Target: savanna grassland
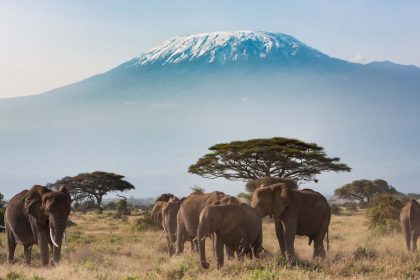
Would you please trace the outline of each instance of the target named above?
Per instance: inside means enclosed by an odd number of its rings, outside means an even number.
[[[241,262],[234,260],[226,261],[224,268],[218,270],[207,240],[207,255],[211,265],[209,270],[201,269],[198,254],[190,252],[188,243],[184,255],[170,258],[167,253],[166,244],[163,238],[157,241],[161,231],[145,230],[142,224],[138,223],[139,216],[130,216],[128,220],[116,219],[112,213],[97,214],[93,213],[83,214],[72,214],[71,218],[77,225],[68,228],[68,247],[64,249],[61,263],[57,266],[45,268],[40,265],[38,250],[34,245],[32,265],[28,266],[23,264],[23,247],[19,246],[17,252],[17,262],[13,265],[7,264],[5,233],[0,233],[0,279],[7,279],[167,279],[327,279],[420,279],[420,254],[410,254],[405,251],[404,241],[400,233],[383,235],[376,231],[369,230],[363,210],[333,217],[330,228],[330,248],[326,259],[311,261],[312,247],[307,245],[308,238],[298,237],[296,241],[296,251],[301,260],[298,266],[289,266],[280,256],[273,223],[264,223],[264,241],[263,245],[266,250],[265,256],[261,259]]]

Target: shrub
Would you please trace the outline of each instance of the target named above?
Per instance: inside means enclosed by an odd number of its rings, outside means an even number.
[[[0,206],[0,225],[4,225],[4,218],[5,208],[4,208]]]
[[[116,204],[116,206],[117,214],[122,215],[130,215],[131,213],[130,208],[129,210],[128,204],[126,199],[120,199]]]
[[[155,201],[156,202],[161,201],[165,201],[167,202],[170,198],[175,197],[174,194],[168,193],[163,193],[165,194],[161,194]]]
[[[385,194],[379,194],[374,196],[370,205],[368,209],[367,214],[368,219],[370,228],[381,228],[383,233],[387,233],[391,231],[399,231],[400,229],[399,223],[398,223],[401,210],[405,203],[398,197],[393,195]]]
[[[376,253],[374,251],[367,249],[363,247],[357,247],[353,252],[353,258],[356,260],[369,259],[373,259],[376,257]]]
[[[355,202],[346,202],[341,205],[346,208],[349,211],[357,211],[357,203]]]
[[[205,189],[204,188],[197,185],[196,185],[192,187],[191,186],[191,190],[194,192],[192,193],[203,194],[205,193]]]
[[[150,213],[151,212],[146,212],[141,216],[143,217],[135,219],[133,224],[130,226],[130,230],[134,232],[141,232],[147,230],[158,230],[160,229],[159,225],[156,224]]]
[[[330,205],[331,213],[334,215],[339,215],[341,214],[341,210],[340,206],[334,203]]]
[[[239,198],[243,198],[245,200],[249,202],[252,201],[252,193],[248,192],[242,192],[237,195]]]

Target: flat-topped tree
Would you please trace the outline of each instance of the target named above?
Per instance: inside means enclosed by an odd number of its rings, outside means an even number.
[[[124,176],[118,174],[99,171],[97,171],[90,173],[82,173],[72,177],[65,177],[53,184],[57,188],[62,185],[66,186],[73,200],[81,200],[88,199],[95,203],[96,207],[101,211],[101,207],[103,196],[111,192],[121,192],[133,189],[135,189],[135,187],[127,181],[123,180]]]
[[[361,203],[366,202],[370,202],[370,201],[374,194],[380,194],[401,195],[395,188],[390,185],[384,180],[380,179],[372,180],[360,179],[362,180],[356,180],[341,187],[335,190],[335,194],[338,198],[343,199],[351,200],[353,201],[357,200]]]
[[[317,182],[316,175],[330,171],[339,172],[344,171],[348,172],[352,169],[345,164],[340,162],[339,158],[329,158],[326,154],[323,148],[314,143],[308,143],[295,139],[277,137],[269,139],[255,139],[244,141],[235,141],[228,143],[223,143],[214,145],[209,148],[210,152],[202,157],[194,164],[189,167],[189,172],[203,177],[212,179],[217,178],[225,178],[229,180],[241,180],[246,181],[257,180],[266,177],[275,177],[292,179],[298,183],[313,181]]]

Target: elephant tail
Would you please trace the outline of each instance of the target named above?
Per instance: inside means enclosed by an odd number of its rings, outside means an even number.
[[[327,230],[327,250],[329,250],[329,227]]]
[[[416,209],[414,209],[417,205],[416,206],[417,202],[417,201],[413,200],[415,201],[412,200],[411,202],[409,216],[409,225],[410,235],[413,230],[415,225],[414,217],[415,215],[414,210]]]

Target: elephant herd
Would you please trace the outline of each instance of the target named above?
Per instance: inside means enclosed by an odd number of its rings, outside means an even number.
[[[190,241],[192,250],[198,250],[202,267],[208,269],[209,265],[206,259],[205,244],[206,237],[211,237],[218,268],[222,267],[224,263],[224,253],[225,249],[229,259],[236,255],[238,259],[242,259],[246,256],[250,258],[259,258],[262,251],[262,218],[268,215],[274,219],[276,234],[282,255],[292,262],[296,260],[294,249],[294,240],[296,235],[309,236],[309,245],[313,242],[314,249],[313,257],[326,257],[323,241],[326,235],[328,244],[328,229],[331,217],[331,211],[326,198],[319,193],[309,189],[297,190],[288,189],[285,184],[275,184],[270,186],[262,186],[253,193],[252,207],[247,204],[239,202],[237,198],[218,192],[203,194],[194,193],[183,199],[171,198],[168,202],[158,201],[152,209],[152,216],[162,225],[167,242],[169,255],[183,253],[185,241]]]
[[[166,237],[169,255],[183,254],[185,242],[190,241],[192,251],[198,251],[202,267],[206,269],[210,267],[206,259],[205,242],[207,236],[211,238],[218,269],[224,265],[224,250],[229,258],[236,256],[240,260],[246,257],[258,259],[263,251],[262,217],[271,216],[274,221],[276,234],[282,256],[292,263],[296,261],[294,242],[296,235],[309,237],[309,245],[313,244],[313,257],[325,258],[324,238],[327,237],[327,250],[328,248],[328,230],[331,218],[331,210],[325,197],[319,193],[310,189],[295,190],[287,188],[285,184],[280,183],[268,186],[261,186],[254,191],[251,206],[240,202],[237,198],[217,191],[205,194],[193,193],[181,200],[173,197],[166,202],[160,201],[155,204],[152,210],[152,215],[163,228],[163,233]],[[70,212],[71,202],[70,195],[64,186],[57,191],[53,191],[45,187],[37,185],[14,196],[7,205],[5,213],[5,226],[8,245],[8,261],[13,264],[16,244],[24,245],[24,263],[31,263],[31,249],[34,244],[39,245],[42,265],[49,265],[49,246],[52,251],[52,263],[58,263],[60,259],[62,241],[65,236],[66,223]],[[401,211],[401,223],[408,250],[415,251],[417,239],[420,235],[420,204],[413,199]]]

